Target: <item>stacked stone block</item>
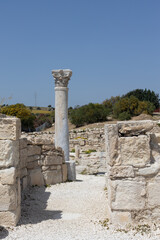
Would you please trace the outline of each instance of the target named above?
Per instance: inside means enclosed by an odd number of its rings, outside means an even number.
[[[85,151],[91,149],[93,149],[100,152],[104,152],[105,150],[105,141],[104,128],[85,128],[83,129],[77,129],[71,130],[69,134],[70,144],[70,151],[75,148],[75,146],[79,145],[81,149],[81,151]]]
[[[16,118],[12,118],[4,116],[1,116],[0,119],[0,225],[5,226],[15,226],[20,218],[20,211],[21,211],[20,207],[21,199],[20,178],[18,169],[19,167],[19,139],[21,132],[21,125],[20,120]]]
[[[128,225],[126,224],[147,223],[156,222],[160,220],[160,147],[159,143],[160,129],[156,122],[150,121],[130,121],[126,122],[119,122],[116,124],[105,125],[106,144],[107,166],[107,177],[108,199],[108,214],[110,219],[113,224]]]
[[[40,186],[59,183],[64,182],[67,180],[67,167],[64,161],[64,155],[61,148],[55,148],[54,142],[53,138],[49,137],[44,134],[31,133],[33,134],[26,134],[24,135],[28,138],[22,138],[20,141],[21,150],[20,148],[21,155],[21,159],[20,157],[22,170],[21,171],[21,180],[23,188],[23,189],[28,185],[32,186],[35,185]],[[26,157],[27,154],[27,159]]]

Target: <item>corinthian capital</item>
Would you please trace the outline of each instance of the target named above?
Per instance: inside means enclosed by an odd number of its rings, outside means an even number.
[[[69,82],[71,75],[72,77],[72,71],[68,69],[61,70],[61,69],[59,70],[54,70],[53,69],[52,74],[55,80],[55,87],[67,87],[68,85],[68,80]]]

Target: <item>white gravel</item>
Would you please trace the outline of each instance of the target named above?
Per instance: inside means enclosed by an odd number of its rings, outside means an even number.
[[[17,227],[9,228],[2,230],[0,228],[0,239],[11,240],[73,240],[117,240],[145,240],[149,239],[156,240],[160,240],[160,230],[152,231],[147,235],[136,234],[132,231],[125,233],[113,229],[112,225],[109,225],[109,230],[107,227],[103,227],[99,221],[103,222],[106,218],[106,194],[104,190],[105,184],[104,176],[96,176],[78,175],[77,177],[78,181],[59,184],[46,188],[33,187],[24,195],[25,199],[22,208],[22,217]]]

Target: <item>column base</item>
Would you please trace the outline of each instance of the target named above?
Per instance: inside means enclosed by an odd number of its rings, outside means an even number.
[[[75,161],[71,160],[66,162],[65,162],[67,166],[67,180],[70,181],[76,181],[76,170]]]

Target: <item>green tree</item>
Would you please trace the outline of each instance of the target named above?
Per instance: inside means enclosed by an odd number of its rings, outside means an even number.
[[[19,104],[18,102],[18,104],[2,107],[0,112],[3,114],[5,114],[11,116],[16,116],[16,117],[21,119],[22,130],[25,131],[30,131],[34,129],[34,126],[33,125],[35,117],[31,112],[24,104]]]
[[[124,98],[132,96],[136,96],[135,97],[139,99],[137,100],[144,101],[145,101],[153,103],[153,106],[154,104],[155,108],[159,108],[159,94],[157,94],[153,91],[145,89],[146,90],[141,89],[137,89],[132,91],[131,91],[126,94],[122,96]]]

